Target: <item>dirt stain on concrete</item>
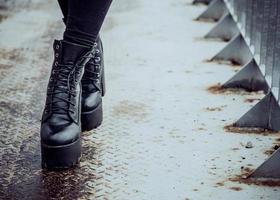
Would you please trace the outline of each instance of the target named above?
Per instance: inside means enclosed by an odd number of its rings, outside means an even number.
[[[215,187],[221,187],[225,186],[225,183],[223,182],[217,182]]]
[[[237,68],[241,68],[242,65],[238,62],[234,60],[217,60],[207,59],[203,61],[206,63],[214,63],[222,65],[229,65],[230,67]]]
[[[223,110],[224,107],[226,107],[226,105],[218,107],[206,107],[205,110],[211,112],[213,112],[218,111],[218,112]]]
[[[278,132],[266,129],[261,128],[245,127],[237,127],[235,124],[225,125],[224,130],[227,132],[235,133],[246,134],[256,134],[265,136],[274,135],[279,135],[280,137],[280,133],[278,130]]]
[[[4,14],[1,13],[1,9],[0,11],[0,23],[4,20],[8,18],[8,16]]]
[[[259,101],[262,99],[256,98],[247,98],[247,100],[246,98],[244,102],[249,103],[254,103],[255,101]]]
[[[263,94],[263,92],[261,91],[257,92],[253,92],[242,88],[228,88],[224,87],[221,83],[217,83],[217,84],[210,86],[207,89],[207,91],[213,94],[223,94],[228,95],[235,94],[244,96],[247,95],[255,95]]]
[[[225,88],[221,83],[217,83],[219,84],[213,85],[207,88],[207,91],[213,94],[227,94],[225,95],[234,94],[242,94],[246,93],[246,91],[242,89],[236,88]]]
[[[277,150],[280,148],[280,138],[276,139],[276,140],[273,144],[273,145],[270,149],[265,151],[264,154],[270,156]]]
[[[227,42],[231,39],[225,38],[212,38],[200,37],[196,37],[195,36],[194,41],[209,41],[218,42],[216,41],[221,42],[219,41],[223,42]],[[212,61],[208,60],[206,61],[210,62]]]
[[[1,60],[6,60],[16,62],[21,62],[23,60],[23,56],[22,53],[23,49],[10,49],[0,48],[0,60],[3,61]]]
[[[207,91],[213,94],[220,94],[225,92],[225,88],[219,83],[215,85],[213,85],[207,88]]]
[[[279,144],[276,144],[268,150],[267,149],[264,153],[265,155],[269,155],[269,156],[273,154],[276,150],[278,150],[280,146]]]
[[[231,177],[226,180],[221,181],[216,183],[215,187],[224,187],[226,182],[230,181],[231,182],[235,182],[240,184],[253,185],[271,187],[278,187],[280,186],[280,182],[279,180],[265,179],[260,179],[250,178],[250,176],[254,171],[254,169],[250,168],[251,165],[249,165],[245,167],[241,167],[241,173],[232,177]],[[239,186],[233,186],[228,188],[231,190],[237,191],[241,191],[243,189]]]
[[[3,2],[4,1],[0,2],[0,23],[9,17],[8,11],[8,7],[7,6],[5,3],[7,3],[5,1]]]
[[[218,21],[218,20],[211,18],[195,18],[192,20],[196,22],[209,23],[214,23]]]
[[[280,182],[279,180],[265,179],[260,179],[250,178],[250,176],[253,172],[254,170],[248,167],[243,167],[241,170],[241,174],[234,176],[236,177],[229,178],[229,181],[241,183],[249,185],[265,186],[270,187],[278,187],[280,186]]]
[[[135,119],[135,121],[141,121],[145,119],[148,115],[148,111],[147,113],[148,108],[145,104],[140,102],[136,102],[125,100],[123,101],[121,101],[118,105],[114,106],[113,111],[113,115],[117,117],[122,117]]]
[[[9,70],[15,66],[16,64],[21,63],[22,63],[24,59],[22,51],[24,50],[22,49],[10,49],[0,48],[0,78],[2,79],[8,75],[9,74]]]
[[[239,191],[243,190],[241,189],[243,188],[239,187],[233,186],[235,187],[229,187],[230,190]]]

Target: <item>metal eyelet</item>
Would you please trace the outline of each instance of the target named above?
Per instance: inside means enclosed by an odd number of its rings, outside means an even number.
[[[95,41],[94,46],[95,47],[97,47],[97,43]]]
[[[96,57],[95,60],[95,62],[100,62],[101,58],[100,57]]]
[[[100,53],[99,49],[95,49],[97,50],[94,52],[99,53]]]
[[[55,55],[56,59],[59,55],[57,52]]]
[[[56,49],[59,49],[59,45],[56,45]]]

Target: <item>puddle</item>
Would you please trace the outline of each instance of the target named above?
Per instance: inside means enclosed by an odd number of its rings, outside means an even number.
[[[83,135],[83,145],[82,147],[83,155],[80,166],[71,170],[55,171],[41,170],[41,162],[39,128],[40,124],[37,119],[41,109],[37,106],[33,108],[34,102],[42,101],[42,96],[41,94],[34,98],[30,105],[17,105],[9,103],[5,103],[1,102],[2,113],[5,114],[11,118],[6,118],[1,127],[5,127],[5,131],[1,133],[1,141],[6,141],[9,143],[2,143],[3,147],[2,158],[0,161],[1,168],[0,177],[0,196],[4,199],[25,199],[22,197],[32,197],[32,199],[78,199],[94,193],[95,190],[86,183],[93,182],[94,186],[102,181],[96,178],[104,173],[98,168],[102,168],[102,163],[100,159],[100,155],[102,142],[89,139],[93,133]],[[9,134],[7,139],[6,135]]]
[[[97,185],[103,185],[104,180],[98,178],[106,172],[101,170],[102,166],[100,157],[103,141],[97,140],[92,140],[92,134],[87,133],[83,135],[83,143],[82,147],[83,155],[80,166],[74,169],[61,171],[49,171],[41,169],[40,136],[40,120],[43,104],[45,100],[45,90],[41,90],[48,78],[45,71],[49,72],[49,68],[50,64],[49,60],[52,56],[49,50],[50,42],[60,31],[55,22],[49,28],[45,36],[37,43],[41,42],[41,48],[37,51],[30,50],[28,55],[35,59],[31,61],[37,66],[36,70],[43,73],[34,73],[34,77],[27,77],[28,73],[16,72],[25,77],[27,82],[22,82],[18,80],[18,76],[8,79],[12,84],[7,88],[2,88],[1,91],[3,95],[0,102],[0,112],[1,114],[0,127],[4,129],[0,132],[0,164],[1,168],[0,175],[0,193],[1,199],[79,199],[95,194],[96,189],[101,188]],[[19,63],[23,61],[22,49],[0,49],[0,61],[9,60]],[[17,95],[21,96],[23,100],[13,97]],[[9,66],[2,65],[2,67],[9,68]]]
[[[92,144],[87,144],[83,145],[83,151],[84,157],[80,166],[74,169],[59,171],[52,171],[42,170],[40,166],[40,160],[39,139],[37,136],[35,139],[27,138],[24,142],[19,156],[15,154],[9,154],[9,159],[16,159],[14,165],[6,166],[13,169],[13,174],[12,178],[6,186],[5,181],[5,177],[1,176],[4,181],[3,186],[6,188],[2,191],[3,193],[2,198],[13,199],[21,199],[25,196],[30,197],[31,195],[33,199],[77,199],[83,196],[89,195],[92,191],[88,189],[87,184],[88,181],[94,182],[98,182],[96,169],[93,163],[99,161],[93,159],[90,161],[86,161],[88,157],[92,157],[91,152],[96,152],[91,148]]]

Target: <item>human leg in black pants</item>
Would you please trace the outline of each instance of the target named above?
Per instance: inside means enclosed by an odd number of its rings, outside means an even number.
[[[85,72],[82,79],[82,112],[81,116],[82,124],[82,130],[87,131],[91,130],[99,126],[102,122],[103,117],[102,104],[102,98],[105,94],[105,84],[104,61],[102,42],[98,34],[99,32],[105,16],[111,3],[111,0],[103,0],[91,1],[89,2],[95,6],[90,6],[88,5],[89,1],[87,0],[83,0],[84,2],[83,6],[88,6],[90,7],[92,12],[86,16],[79,14],[85,11],[83,7],[75,10],[71,12],[71,9],[76,8],[76,1],[70,0],[58,0],[60,6],[64,17],[64,22],[66,25],[66,30],[64,34],[64,39],[67,40],[81,43],[86,45],[94,43],[95,48],[95,53],[94,58],[90,60],[85,67]],[[91,34],[83,34],[85,33],[74,24],[78,24],[83,30],[87,27],[91,27]],[[81,23],[81,17],[87,17],[85,22]],[[93,40],[89,42],[88,40]]]
[[[64,20],[66,24],[66,29],[64,33],[64,40],[74,41],[77,43],[87,45],[93,45],[93,43],[97,38],[105,17],[111,4],[112,0],[58,0],[61,9],[64,16]]]
[[[54,45],[54,60],[48,86],[47,93],[46,103],[42,118],[41,129],[41,138],[42,166],[49,169],[68,168],[77,165],[81,156],[81,117],[81,102],[85,103],[82,107],[86,107],[89,111],[83,114],[87,117],[84,122],[96,122],[92,118],[97,117],[96,113],[102,112],[102,108],[99,107],[101,99],[102,89],[100,68],[101,64],[100,60],[95,56],[102,53],[95,44],[98,35],[106,14],[112,1],[102,0],[61,0],[60,5],[65,16],[66,28],[63,40],[55,40]],[[86,91],[84,87],[91,91],[87,96],[82,94],[81,90]],[[93,111],[88,108],[93,108],[94,104],[99,105]],[[95,128],[92,126],[86,126],[85,130]]]

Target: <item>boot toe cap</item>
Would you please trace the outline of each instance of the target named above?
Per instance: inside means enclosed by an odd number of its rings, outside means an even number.
[[[81,130],[80,131],[80,127],[76,124],[74,123],[70,123],[72,124],[58,126],[54,126],[47,124],[42,124],[41,131],[41,142],[46,145],[55,146],[65,145],[70,144],[74,142],[79,139]]]

